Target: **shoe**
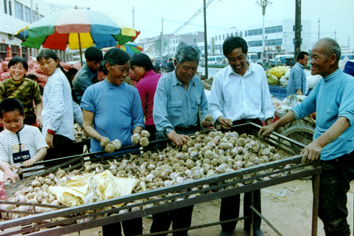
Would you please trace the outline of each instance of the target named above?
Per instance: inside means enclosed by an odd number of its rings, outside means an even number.
[[[232,234],[232,232],[221,231],[220,236],[231,236]]]
[[[264,233],[259,229],[258,229],[254,231],[253,236],[264,236]]]

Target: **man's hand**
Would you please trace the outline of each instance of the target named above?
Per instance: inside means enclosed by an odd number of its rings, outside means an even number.
[[[272,131],[273,133],[274,129],[273,125],[267,125],[269,126],[265,126],[261,127],[258,133],[258,137],[261,138],[265,136],[268,136]]]
[[[214,127],[214,123],[212,117],[210,115],[206,115],[208,116],[205,116],[203,120],[201,122],[203,128],[208,129],[213,129]]]
[[[308,161],[313,161],[317,160],[320,156],[321,150],[322,152],[322,147],[319,145],[314,141],[315,142],[312,142],[303,149],[300,154],[304,155],[303,156],[302,161],[302,163],[310,162]]]
[[[227,119],[221,116],[217,118],[217,120],[223,129],[231,129],[232,125],[232,121],[231,119]]]
[[[180,134],[177,133],[173,130],[169,132],[168,137],[171,141],[172,141],[179,147],[180,147],[187,143],[190,139],[190,137],[188,135]]]

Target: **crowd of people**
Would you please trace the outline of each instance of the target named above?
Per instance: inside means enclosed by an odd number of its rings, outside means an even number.
[[[18,181],[17,164],[27,167],[41,160],[73,155],[82,152],[74,146],[74,122],[79,123],[90,138],[90,152],[103,151],[100,142],[107,138],[111,140],[119,139],[124,147],[132,145],[131,136],[140,133],[144,128],[151,133],[150,140],[168,139],[180,147],[188,142],[191,134],[202,129],[211,129],[218,123],[223,131],[228,131],[235,125],[242,124],[250,121],[264,126],[258,131],[261,137],[290,122],[317,111],[317,123],[313,141],[302,150],[303,162],[320,160],[322,171],[320,185],[319,217],[323,221],[326,235],[350,235],[350,230],[346,219],[348,214],[346,194],[354,177],[354,144],[353,140],[354,104],[354,79],[339,69],[340,48],[335,40],[327,38],[319,40],[314,46],[311,52],[312,74],[320,74],[323,78],[304,101],[295,107],[282,118],[273,123],[274,111],[264,69],[260,65],[247,61],[248,45],[242,37],[228,37],[223,44],[223,52],[228,61],[228,65],[216,73],[208,100],[201,80],[197,74],[200,57],[199,47],[181,42],[177,48],[175,57],[168,62],[168,73],[161,75],[147,55],[142,52],[131,56],[119,48],[110,49],[103,55],[100,49],[93,47],[87,49],[85,53],[86,64],[75,75],[67,73],[60,65],[59,58],[52,49],[42,49],[36,58],[42,71],[49,76],[43,92],[35,81],[29,79],[27,62],[23,58],[13,57],[9,63],[10,79],[0,82],[0,118],[4,128],[0,135],[0,168],[4,173],[4,180]],[[150,232],[155,233],[169,230],[171,223],[174,230],[182,229],[173,233],[174,236],[186,236],[191,225],[193,206],[154,214]],[[251,220],[251,201],[257,210],[261,213],[261,190],[244,193],[244,230],[256,236],[264,235],[261,229],[261,218],[257,215]],[[221,199],[220,221],[230,221],[221,225],[221,236],[230,236],[235,229],[240,207],[240,194]],[[305,89],[303,67],[308,61],[308,53],[300,52],[290,76],[288,93],[303,94]],[[103,225],[103,235],[121,235],[121,223],[125,235],[142,234],[142,218]],[[205,117],[210,113],[214,122],[206,122]],[[99,82],[98,73],[104,73],[104,79]],[[155,235],[167,235],[166,232]]]

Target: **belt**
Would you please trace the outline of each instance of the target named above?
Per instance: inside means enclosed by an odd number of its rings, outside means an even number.
[[[200,130],[200,127],[196,125],[195,126],[181,127],[174,127],[174,128],[177,133],[180,132],[186,133],[195,132]]]
[[[233,125],[237,125],[246,123],[251,122],[261,125],[262,125],[262,121],[258,119],[243,119],[239,120],[233,121]]]

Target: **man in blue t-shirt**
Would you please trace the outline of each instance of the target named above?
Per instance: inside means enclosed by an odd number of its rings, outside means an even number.
[[[354,178],[354,126],[354,98],[353,94],[354,88],[354,78],[340,70],[338,64],[340,58],[341,50],[338,44],[335,40],[328,38],[323,38],[316,43],[311,52],[312,75],[318,74],[323,77],[309,95],[303,102],[299,104],[290,111],[278,121],[260,129],[259,135],[266,135],[279,127],[284,125],[296,119],[302,118],[316,111],[316,126],[313,141],[302,150],[303,157],[302,162],[316,160],[320,157],[322,172],[320,176],[319,218],[323,221],[326,235],[350,235],[350,229],[347,221],[348,211],[346,206],[347,202],[347,193],[350,187],[350,183]]]

